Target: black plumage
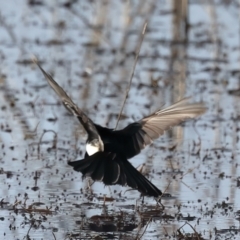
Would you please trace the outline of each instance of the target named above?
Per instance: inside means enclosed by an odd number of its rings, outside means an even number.
[[[39,64],[35,61],[38,66],[44,75],[49,84],[61,99],[64,105],[72,114],[76,116],[86,131],[88,135],[86,147],[87,150],[84,159],[75,161],[69,163],[75,170],[81,172],[84,177],[88,176],[92,178],[93,181],[101,181],[106,185],[113,185],[117,184],[130,187],[136,189],[144,195],[158,197],[162,195],[161,191],[139,172],[134,168],[128,160],[139,153],[144,148],[170,128],[190,118],[194,118],[204,113],[206,109],[202,103],[189,103],[189,98],[186,98],[164,109],[161,109],[146,117],[137,122],[135,122],[120,130],[109,129],[96,124],[80,109],[77,106],[60,86],[55,81],[49,74],[45,72]]]
[[[69,165],[73,166],[74,170],[82,173],[84,177],[88,176],[92,178],[92,180],[97,181],[102,181],[106,185],[114,185],[118,184],[124,186],[128,186],[139,191],[144,195],[159,197],[163,193],[146,178],[131,165],[125,157],[125,159],[119,154],[103,151],[105,152],[98,152],[90,156],[87,156],[85,159],[72,162],[69,162]]]

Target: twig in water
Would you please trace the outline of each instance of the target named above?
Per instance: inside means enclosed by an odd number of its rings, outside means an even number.
[[[57,133],[53,130],[44,130],[42,134],[38,143],[37,152],[38,150],[38,156],[40,159],[40,146],[42,142],[42,139],[45,134],[45,133],[50,132],[52,132],[54,135],[53,144],[52,148],[55,148],[57,152],[57,145],[56,147],[57,141]]]
[[[55,240],[57,240],[55,235],[53,231],[52,230],[52,234]]]
[[[136,240],[140,240],[143,236],[144,235],[149,224],[152,220],[152,218],[149,218],[149,219],[143,232],[139,237],[140,228],[135,239]]]
[[[30,239],[29,234],[32,227],[35,221],[34,219],[33,222],[31,222],[30,228],[29,228],[26,236],[25,235],[23,239],[25,239],[26,238],[27,240]]]
[[[184,237],[184,236],[181,232],[180,230],[186,225],[189,225],[192,229],[193,230],[196,237],[196,239],[201,240],[201,238],[199,234],[192,225],[187,222],[186,222],[176,231],[182,236],[180,237]]]
[[[158,199],[157,197],[157,204],[159,204],[159,202],[163,210],[164,208],[165,210],[165,207],[161,202],[162,197],[165,192],[166,192],[169,187],[171,183],[170,181],[167,187],[166,187],[162,194]]]

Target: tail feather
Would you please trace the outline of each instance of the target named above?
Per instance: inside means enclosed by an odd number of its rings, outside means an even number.
[[[93,168],[94,166],[94,161],[93,161],[94,159],[90,160],[92,159],[82,159],[84,160],[79,160],[72,162],[68,162],[68,164],[72,166],[75,171],[78,171],[82,173],[84,178],[86,175],[90,175],[95,168]]]
[[[87,176],[91,177],[93,181],[102,181],[106,185],[113,185],[118,184],[124,186],[128,186],[139,191],[144,195],[152,196],[154,197],[158,197],[162,195],[162,192],[146,178],[139,172],[125,159],[121,159],[117,154],[102,152],[98,152],[84,159],[73,162],[69,162],[69,165],[73,166],[75,171],[80,171],[83,175],[83,177]]]
[[[96,166],[94,171],[93,171],[91,175],[92,179],[94,179],[96,181],[102,181],[105,176],[105,171],[104,173],[106,166],[106,161],[103,160],[105,159],[101,159],[94,161],[97,162],[95,166]]]
[[[103,183],[106,185],[113,185],[117,184],[117,182],[121,173],[121,170],[119,165],[117,164],[110,158],[111,159],[105,159],[106,163],[105,165],[104,174]]]
[[[88,167],[89,167],[90,164],[91,166],[92,161],[88,161],[88,159],[82,159],[84,160],[79,160],[72,162],[68,162],[69,165],[72,166],[75,171],[79,171],[81,172]]]
[[[162,195],[162,192],[153,184],[145,177],[138,171],[128,162],[124,162],[124,170],[126,175],[127,183],[130,187],[131,186],[131,182],[128,180],[132,179],[131,180],[136,186],[135,188],[141,192],[146,195],[157,197]]]
[[[136,181],[134,176],[132,176],[129,172],[129,166],[126,167],[126,166],[125,162],[120,162],[120,167],[122,171],[121,177],[118,180],[117,184],[130,186],[130,187],[134,189],[138,189],[139,187],[137,181]],[[133,168],[134,168],[131,164],[129,165]]]

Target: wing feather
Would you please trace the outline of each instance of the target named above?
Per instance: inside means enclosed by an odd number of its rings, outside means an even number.
[[[146,146],[152,143],[156,139],[162,135],[163,135],[165,131],[189,119],[195,118],[203,114],[207,110],[203,103],[189,103],[190,98],[184,98],[178,102],[164,109],[160,109],[152,114],[144,118],[137,122],[131,124],[121,130],[113,131],[108,130],[108,141],[114,143],[119,146],[120,151],[125,151],[127,158],[130,158],[136,155]]]
[[[67,94],[58,84],[52,77],[51,75],[44,71],[44,70],[41,66],[36,59],[33,59],[34,62],[39,68],[45,77],[48,83],[51,87],[56,93],[60,98],[63,104],[66,108],[69,111],[75,116],[76,116],[83,126],[84,128],[91,137],[93,139],[99,139],[99,136],[96,128],[94,124],[90,118],[88,118],[86,114],[80,109],[78,107],[71,99]]]

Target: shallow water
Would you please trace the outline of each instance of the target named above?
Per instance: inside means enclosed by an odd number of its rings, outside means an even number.
[[[117,1],[84,1],[73,3],[54,1],[43,3],[35,1],[18,1],[18,8],[12,0],[5,4],[1,0],[0,21],[0,56],[1,60],[0,77],[0,208],[0,239],[182,239],[239,239],[240,178],[239,163],[239,73],[239,20],[239,4],[216,1],[211,5],[190,1],[189,6],[189,19],[187,31],[180,19],[174,22],[176,14],[168,1],[160,1],[156,3]],[[91,190],[87,190],[87,181],[82,181],[81,175],[68,166],[67,161],[82,157],[85,151],[84,146],[86,135],[76,119],[70,115],[50,88],[41,73],[31,61],[31,56],[36,55],[46,71],[50,72],[58,83],[65,89],[78,105],[97,123],[114,128],[122,105],[134,62],[134,51],[138,47],[141,30],[146,19],[148,24],[128,99],[124,108],[122,119],[118,125],[119,129],[159,108],[164,103],[169,104],[185,96],[192,96],[193,101],[205,101],[208,111],[204,115],[194,121],[190,121],[168,132],[139,155],[132,159],[131,163],[136,167],[145,163],[147,177],[157,186],[166,193],[162,199],[165,209],[161,209],[152,198],[145,198],[143,204],[138,192],[120,186],[104,187],[102,183],[94,183]]]

